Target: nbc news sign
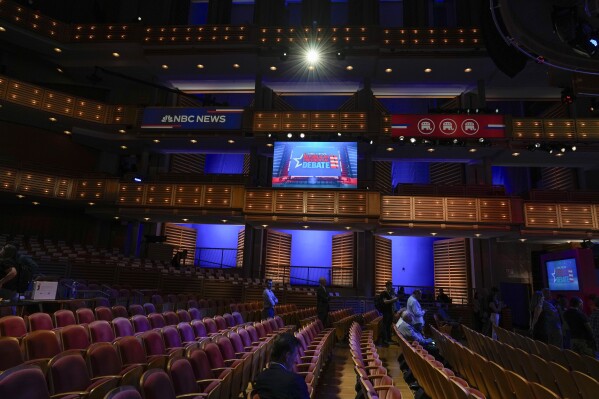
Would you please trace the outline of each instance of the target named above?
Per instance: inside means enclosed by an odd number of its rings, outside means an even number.
[[[190,108],[181,108],[152,107],[144,109],[141,127],[143,129],[170,130],[236,130],[241,129],[242,121],[242,109]]]

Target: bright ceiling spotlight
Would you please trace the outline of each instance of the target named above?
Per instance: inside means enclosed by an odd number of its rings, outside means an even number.
[[[313,65],[317,64],[320,60],[320,54],[318,50],[314,48],[309,48],[311,49],[308,49],[305,56],[306,60],[309,65]]]

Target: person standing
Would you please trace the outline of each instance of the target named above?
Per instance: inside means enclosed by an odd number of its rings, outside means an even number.
[[[330,298],[329,293],[326,288],[326,278],[322,277],[319,280],[319,286],[317,289],[317,316],[321,321],[325,329],[328,325],[328,316],[330,309]]]
[[[533,295],[531,300],[530,307],[531,311],[530,322],[530,334],[532,338],[547,343],[547,333],[545,330],[545,323],[543,319],[543,305],[544,299],[542,291],[536,291]]]
[[[18,282],[18,277],[17,266],[13,259],[9,258],[0,258],[0,269],[2,273],[3,278],[0,278],[0,298],[7,300],[16,300],[17,296]]]
[[[544,329],[547,333],[547,343],[562,348],[563,346],[563,337],[561,321],[558,309],[551,301],[551,292],[548,288],[544,288],[542,291],[544,299],[542,307],[543,316],[542,314],[545,325]]]
[[[594,303],[594,307],[589,320],[591,328],[596,345],[595,351],[599,352],[599,297],[594,297],[593,299]]]
[[[298,359],[298,353],[299,341],[292,333],[283,333],[276,336],[270,356],[270,361],[268,367],[261,372],[257,377],[253,385],[251,396],[258,394],[261,399],[309,399],[309,394],[306,382],[302,376],[294,372],[293,368]]]
[[[426,311],[421,308],[419,301],[422,296],[422,291],[419,289],[415,289],[412,293],[407,302],[407,309],[413,316],[413,322],[412,326],[420,333],[424,332],[423,331],[424,321],[424,316]]]
[[[502,305],[499,299],[499,296],[497,288],[493,287],[492,292],[489,298],[488,309],[490,314],[489,318],[491,331],[490,332],[491,337],[496,340],[497,336],[496,331],[494,327],[499,327],[500,317],[501,313]]]
[[[394,306],[395,302],[399,299],[395,296],[395,292],[391,281],[387,281],[385,287],[387,288],[379,294],[382,300],[382,330],[380,336],[380,345],[386,347],[392,342],[391,336],[392,322],[393,324]]]
[[[263,292],[263,318],[274,317],[275,313],[274,308],[277,303],[278,305],[278,300],[272,290],[272,280],[268,279],[266,282],[266,287]]]
[[[579,354],[594,357],[595,347],[595,342],[592,330],[587,317],[582,311],[583,305],[583,301],[578,297],[572,297],[570,300],[570,307],[564,312],[563,316],[565,321],[568,325],[570,330],[570,337],[571,349]]]

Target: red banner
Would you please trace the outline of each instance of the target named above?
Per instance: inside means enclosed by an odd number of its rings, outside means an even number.
[[[442,114],[432,114],[430,115],[392,115],[392,136],[444,138],[505,138],[505,132],[506,128],[505,123],[504,116],[500,115]]]

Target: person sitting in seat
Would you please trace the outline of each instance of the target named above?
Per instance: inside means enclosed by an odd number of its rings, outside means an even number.
[[[437,359],[440,359],[439,351],[434,342],[431,338],[426,338],[417,330],[413,327],[414,317],[412,313],[408,311],[405,311],[400,321],[397,325],[397,328],[400,334],[409,342],[417,341],[423,348]]]

